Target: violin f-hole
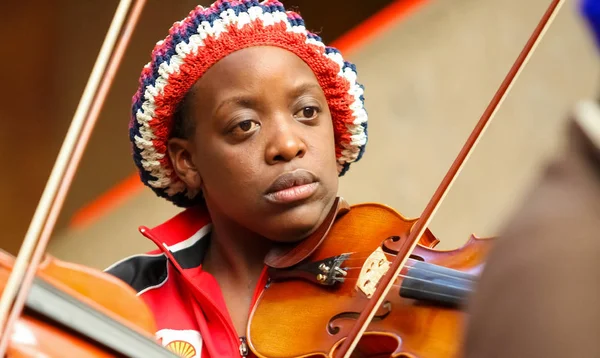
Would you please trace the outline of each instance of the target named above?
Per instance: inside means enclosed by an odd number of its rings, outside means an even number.
[[[359,316],[361,312],[342,312],[332,317],[328,323],[327,328],[328,334],[335,335],[339,333],[341,329],[339,325],[335,323],[342,319],[347,319],[356,320]],[[373,317],[372,322],[380,321],[386,318],[392,311],[392,305],[390,301],[385,301],[382,305],[379,310],[384,310],[380,314],[379,312]]]

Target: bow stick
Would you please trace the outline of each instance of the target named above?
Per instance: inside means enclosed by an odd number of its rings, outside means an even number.
[[[369,301],[339,349],[337,355],[339,357],[349,358],[375,314],[393,285],[395,278],[399,275],[409,256],[418,243],[418,239],[422,236],[431,219],[449,190],[489,123],[506,97],[514,82],[531,56],[563,4],[565,0],[553,0],[494,96],[450,168],[431,199],[413,228],[408,238],[402,244],[395,259],[386,273],[382,278],[373,296]]]
[[[23,242],[0,301],[0,357],[3,357],[7,348],[12,326],[19,316],[22,310],[38,266],[44,254],[55,224],[91,134],[130,39],[145,4],[145,0],[137,0],[129,15],[127,22],[114,52],[116,39],[121,31],[131,5],[132,0],[120,0],[120,1],[84,91],[54,166]]]

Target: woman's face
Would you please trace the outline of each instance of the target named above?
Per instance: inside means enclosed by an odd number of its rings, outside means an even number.
[[[189,134],[188,140],[172,139],[169,146],[170,154],[178,174],[190,188],[202,191],[213,220],[220,216],[219,221],[238,225],[255,233],[275,241],[294,241],[304,238],[319,226],[334,202],[338,188],[338,180],[332,119],[324,93],[310,67],[292,52],[275,47],[251,47],[233,53],[213,65],[194,86],[188,99],[189,117],[195,124],[195,131]]]

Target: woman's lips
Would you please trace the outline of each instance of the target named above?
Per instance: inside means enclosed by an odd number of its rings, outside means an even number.
[[[266,198],[270,201],[274,203],[287,204],[297,201],[303,200],[308,198],[313,195],[316,191],[318,186],[318,182],[313,182],[313,183],[296,186],[270,193],[266,194]]]
[[[318,187],[318,179],[312,172],[302,169],[296,169],[296,170],[279,175],[273,182],[265,193],[265,197],[270,201],[274,203],[290,203],[308,198],[314,194]]]

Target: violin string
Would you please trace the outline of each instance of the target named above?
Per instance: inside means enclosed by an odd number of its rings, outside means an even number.
[[[359,260],[361,261],[365,261],[369,258],[372,253],[364,252],[353,252],[345,254],[349,257],[344,259],[344,262],[351,261],[355,261]],[[393,254],[385,253],[386,259],[392,259],[395,257]],[[411,258],[408,259],[409,262],[425,262],[423,261]]]
[[[455,295],[451,295],[446,293],[442,293],[440,292],[422,289],[419,289],[415,291],[417,291],[421,293],[427,293],[433,295],[440,296],[444,296],[458,298],[462,298],[460,297]],[[399,288],[402,286],[399,284],[395,284],[391,286],[395,288]]]
[[[456,298],[460,299],[461,297],[456,295],[452,295],[447,293],[443,293],[435,291],[426,290],[422,289],[418,289],[417,292],[421,293],[425,293],[430,294],[436,296],[444,296],[449,297]],[[394,287],[398,287],[401,285],[395,284],[391,286]]]
[[[419,278],[405,274],[400,274],[395,277],[400,278],[406,278],[421,282],[428,283],[435,283],[436,281],[432,279],[429,279]],[[357,281],[360,279],[358,278],[351,277],[349,278],[344,278],[344,282],[348,281],[352,282]],[[439,274],[438,278],[439,277],[443,276],[455,279],[462,279],[460,278],[449,275],[447,275]],[[450,284],[444,283],[445,286],[458,288],[460,286],[455,286]],[[472,282],[474,281],[463,279],[463,281]],[[353,269],[359,269],[357,268],[350,268]]]
[[[425,283],[437,283],[433,280],[424,279],[420,278],[417,278],[402,274],[401,274],[396,277],[406,278]],[[445,287],[460,288],[464,288],[463,286],[459,286],[446,283],[443,283],[444,288]],[[345,277],[344,282],[355,282],[359,280],[359,278],[346,278]],[[392,285],[392,287],[396,287],[400,288],[403,284],[400,283]],[[438,293],[436,292],[429,292],[432,293]],[[421,291],[424,292],[426,291]]]
[[[438,277],[446,277],[451,278],[456,280],[460,280],[469,282],[473,282],[475,280],[469,280],[468,278],[455,276],[437,271],[427,270],[429,269],[418,267],[407,266],[403,267],[410,271],[411,270],[418,271],[429,272],[437,276]],[[363,266],[345,266],[340,268],[345,271],[348,270],[359,270],[363,268]],[[399,275],[399,277],[415,278],[415,277],[407,275]]]
[[[424,267],[419,267],[411,266],[407,266],[403,267],[408,270],[415,270],[419,271],[432,273],[438,276],[448,277],[451,278],[468,281],[474,281],[467,278],[455,276],[437,271],[430,270]],[[364,261],[369,256],[356,256],[356,258],[352,252],[351,258],[344,260],[344,263],[360,260]],[[345,270],[349,270],[362,269],[363,265],[359,266],[344,266],[343,269]],[[433,264],[429,264],[423,261],[418,260],[410,258],[407,261],[416,263],[421,262],[430,265],[435,265]],[[459,272],[463,273],[462,271]]]
[[[371,256],[373,252],[360,251],[356,252],[352,252],[346,253],[346,255],[351,258],[345,260],[356,260],[358,259],[365,260]],[[395,258],[395,255],[387,252],[383,252],[386,257],[386,258],[391,259]],[[408,257],[408,261],[413,262],[424,262],[424,261]]]
[[[422,289],[413,289],[416,291],[420,293],[425,293],[437,296],[443,296],[457,298],[462,298],[460,297],[455,295],[451,295],[446,293],[440,293],[442,292],[428,290]],[[396,288],[400,288],[403,286],[400,284],[394,284],[390,287]],[[449,285],[444,285],[447,287],[453,287],[460,288],[462,287],[458,287]],[[469,290],[470,293],[473,290]]]

